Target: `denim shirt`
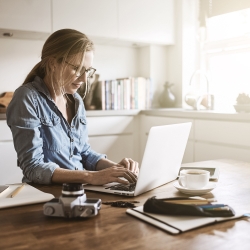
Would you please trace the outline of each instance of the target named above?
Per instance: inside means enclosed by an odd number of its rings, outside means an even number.
[[[41,78],[36,76],[34,81],[21,86],[16,90],[12,99],[7,109],[7,123],[11,130],[13,135],[14,145],[19,163],[24,175],[28,179],[24,180],[42,184],[50,184],[53,173],[55,169],[60,167],[65,169],[76,170],[74,169],[95,171],[95,166],[98,161],[107,156],[99,154],[92,150],[88,142],[88,138],[86,113],[82,99],[78,93],[73,94],[75,101],[75,115],[70,125],[65,119],[55,104],[51,97],[47,87]]]

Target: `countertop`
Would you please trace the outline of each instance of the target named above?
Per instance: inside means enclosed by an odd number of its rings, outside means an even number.
[[[164,109],[159,109],[137,110],[103,110],[87,111],[87,115],[88,117],[99,116],[117,116],[124,115],[135,116],[139,114],[144,115],[155,116],[176,117],[192,119],[197,119],[216,120],[244,122],[250,122],[250,113],[238,113],[234,110],[225,111],[211,110],[197,110],[178,108],[166,108]]]
[[[6,118],[6,114],[4,113],[0,113],[0,120],[5,120]]]
[[[165,109],[155,109],[145,110],[141,111],[141,114],[153,116],[157,116],[176,117],[187,118],[196,119],[217,120],[241,122],[250,122],[250,113],[238,113],[234,110],[229,110],[225,111],[221,110],[197,110],[178,108],[167,108]]]
[[[159,109],[139,110],[95,110],[87,111],[87,117],[102,116],[135,116],[139,114],[153,116],[177,117],[184,118],[198,119],[215,120],[231,121],[244,122],[250,122],[250,113],[238,113],[233,110],[226,111],[208,110],[197,110],[178,108],[167,108],[163,109]],[[6,120],[6,113],[0,113],[0,120]]]

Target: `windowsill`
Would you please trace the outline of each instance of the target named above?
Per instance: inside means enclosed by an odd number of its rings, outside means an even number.
[[[167,108],[163,109],[155,109],[145,110],[141,111],[141,114],[155,116],[179,117],[183,118],[192,119],[197,119],[216,120],[229,121],[246,122],[250,122],[250,113],[237,113],[234,109],[224,110],[198,110],[179,108]]]
[[[158,109],[140,110],[87,110],[87,117],[104,116],[136,116],[140,114],[145,115],[156,116],[177,117],[191,119],[195,119],[218,120],[244,122],[250,122],[250,113],[237,113],[234,109],[230,110],[198,110],[179,108],[160,108],[162,109],[156,108]],[[6,113],[0,113],[0,120],[6,120]]]

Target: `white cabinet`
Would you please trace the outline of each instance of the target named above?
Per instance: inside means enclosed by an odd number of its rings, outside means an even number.
[[[128,157],[138,161],[138,154],[137,125],[137,119],[133,116],[105,116],[103,117],[88,117],[87,119],[88,123],[89,141],[92,149],[99,153],[106,154],[110,160],[117,162],[121,161],[123,157]]]
[[[248,122],[235,122],[225,121],[205,120],[201,120],[197,119],[195,122],[195,155],[194,160],[199,161],[217,159],[225,158],[246,161],[250,161],[250,126]]]
[[[90,0],[53,0],[53,31],[64,28],[70,28],[78,30],[82,32],[91,37],[116,38],[118,37],[117,8],[117,0]]]
[[[148,130],[152,126],[185,122],[191,121],[193,123],[186,149],[183,159],[183,163],[210,160],[221,159],[225,158],[230,159],[246,161],[250,161],[250,127],[249,122],[228,121],[200,119],[196,118],[190,119],[178,117],[170,117],[146,115],[141,115],[140,126],[141,131],[140,134],[140,154],[142,155],[146,143]]]
[[[247,122],[236,122],[224,121],[206,120],[202,120],[196,119],[195,122],[195,139],[198,141],[203,141],[230,145],[250,147],[250,124]]]
[[[70,28],[78,30],[84,33],[94,39],[100,39],[94,41],[99,41],[116,40],[117,42],[125,40],[126,41],[151,44],[174,44],[174,0],[98,0],[52,0],[53,18],[53,31],[64,28]]]
[[[176,124],[181,123],[190,122],[194,123],[192,119],[178,118],[165,117],[155,116],[151,116],[141,115],[140,122],[140,157],[142,158],[146,143],[148,134],[151,127],[154,126],[158,126],[172,124]],[[193,162],[194,148],[194,127],[192,126],[189,136],[182,162],[182,163],[186,163]]]
[[[51,33],[51,0],[37,0],[33,1],[29,0],[0,0],[0,29],[13,30],[29,31],[36,32],[40,32]]]
[[[230,159],[243,161],[250,162],[250,148],[242,148],[230,145],[217,144],[213,143],[200,142],[196,142],[195,145],[195,161],[204,161],[208,160],[225,159]]]
[[[13,183],[20,183],[22,179],[22,173],[21,169],[17,166],[17,158],[16,151],[15,151],[12,139],[12,135],[10,130],[7,125],[5,120],[1,120],[3,121],[0,121],[0,132],[1,130],[0,139],[0,185],[4,184]]]
[[[108,158],[109,159],[115,162],[119,162],[125,157],[135,159],[134,153],[133,136],[134,135],[107,135],[105,136],[99,136],[95,137],[91,136],[89,139],[89,142],[92,148],[93,149],[97,152],[106,154]]]
[[[215,120],[209,120],[194,118],[170,117],[147,115],[143,114],[131,115],[124,115],[120,114],[112,115],[105,115],[100,111],[99,115],[93,114],[95,112],[87,112],[87,116],[89,140],[92,149],[100,153],[107,154],[108,158],[118,163],[123,157],[129,157],[139,162],[141,162],[150,128],[154,126],[192,122],[192,126],[188,140],[182,163],[187,163],[197,161],[212,160],[225,158],[246,161],[250,161],[250,129],[249,122],[235,122]],[[17,159],[12,140],[12,135],[10,130],[7,125],[5,120],[0,120],[0,157],[1,161],[0,168],[0,184],[20,182],[22,178],[22,173],[20,168],[18,168],[16,163]]]
[[[46,38],[50,33],[63,28],[69,28],[79,30],[87,35],[96,42],[103,43],[109,42],[119,44],[124,42],[143,44],[159,44],[168,45],[174,43],[174,0],[79,0],[0,0],[0,29],[2,33],[7,32],[13,33],[15,38]]]
[[[119,38],[122,39],[137,42],[143,42],[155,44],[174,44],[174,0],[118,0],[118,10],[119,14],[118,16]]]

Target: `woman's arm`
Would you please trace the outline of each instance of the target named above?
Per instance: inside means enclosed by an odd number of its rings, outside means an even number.
[[[51,184],[51,177],[56,168],[59,168],[59,165],[53,162],[44,162],[43,141],[40,130],[41,128],[41,122],[37,114],[37,93],[29,85],[25,85],[16,90],[12,99],[12,100],[8,106],[6,115],[7,117],[7,123],[11,129],[13,137],[14,146],[17,153],[17,157],[20,163],[20,167],[23,171],[24,176],[30,181],[41,184]]]
[[[60,168],[55,169],[55,170],[52,176],[52,182],[57,183],[66,183],[64,182],[73,183],[87,183],[95,185],[101,185],[106,184],[112,182],[117,182],[123,184],[127,184],[136,182],[137,178],[131,171],[123,167],[113,165],[99,171],[73,170],[68,170]],[[118,177],[122,177],[126,179],[127,179],[127,181],[123,179],[122,179]],[[108,165],[109,165],[108,161],[104,163]]]
[[[130,158],[124,158],[118,163],[116,163],[112,161],[105,158],[104,158],[100,160],[99,160],[96,165],[96,171],[97,171],[108,168],[115,165],[116,166],[124,167],[125,168],[129,170],[137,176],[138,176],[139,172],[139,166],[138,162],[135,161]]]

